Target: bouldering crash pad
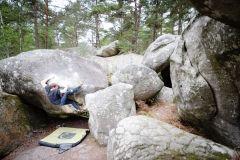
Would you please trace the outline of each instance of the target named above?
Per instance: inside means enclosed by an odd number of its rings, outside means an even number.
[[[42,145],[51,147],[55,148],[59,148],[59,153],[62,153],[77,145],[82,142],[89,132],[90,132],[89,129],[74,128],[66,127],[60,127],[57,129],[49,135],[39,141],[39,144]]]

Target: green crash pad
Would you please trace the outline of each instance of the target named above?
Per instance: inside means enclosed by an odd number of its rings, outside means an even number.
[[[59,148],[61,153],[77,145],[82,142],[89,132],[90,132],[89,129],[74,128],[66,127],[61,127],[57,129],[56,130],[46,137],[40,140],[39,143],[41,145],[47,146],[55,148]]]

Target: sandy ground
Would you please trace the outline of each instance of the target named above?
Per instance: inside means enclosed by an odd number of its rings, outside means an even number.
[[[76,117],[67,119],[63,119],[53,118],[49,117],[49,122],[47,126],[43,129],[34,131],[29,139],[25,141],[23,145],[19,147],[9,155],[3,158],[3,160],[31,160],[29,159],[36,160],[43,159],[60,160],[64,160],[68,159],[75,160],[81,159],[82,160],[97,160],[95,159],[106,160],[107,158],[107,147],[100,147],[95,139],[94,139],[90,133],[80,144],[61,154],[59,154],[59,148],[54,148],[43,146],[38,145],[38,141],[45,137],[51,133],[55,130],[57,125],[60,125],[64,123],[67,127],[82,128],[88,128],[88,119],[84,118]],[[176,104],[161,101],[157,101],[150,105],[148,105],[143,101],[137,101],[137,114],[145,115],[165,122],[173,125],[188,132],[202,136],[205,136],[200,133],[190,126],[186,125],[181,122],[177,112]]]

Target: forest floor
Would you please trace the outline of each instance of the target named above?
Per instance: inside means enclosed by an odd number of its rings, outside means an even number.
[[[145,115],[153,118],[159,120],[163,121],[177,127],[178,128],[186,131],[190,133],[198,135],[207,138],[205,135],[199,132],[195,129],[189,125],[186,124],[181,121],[177,111],[177,107],[176,104],[167,102],[160,101],[156,101],[149,105],[145,103],[147,102],[142,101],[138,101],[136,102],[137,106],[137,114],[140,115]],[[38,141],[50,134],[55,130],[57,125],[60,125],[64,123],[67,127],[82,128],[88,128],[88,119],[86,118],[76,117],[65,119],[61,119],[57,118],[49,117],[49,122],[45,128],[38,130],[33,131],[32,135],[29,139],[25,141],[23,145],[19,147],[14,151],[7,156],[2,159],[5,160],[9,160],[18,159],[17,157],[23,153],[24,151],[29,150],[32,148],[39,146]],[[94,154],[98,154],[103,157],[102,158],[102,159],[106,159],[106,146],[105,149],[100,147],[97,144],[94,148]],[[87,137],[88,141],[92,139],[89,135]],[[86,141],[85,139],[83,142]]]

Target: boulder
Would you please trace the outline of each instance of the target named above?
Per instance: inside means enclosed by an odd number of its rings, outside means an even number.
[[[106,46],[101,47],[97,52],[97,56],[106,57],[108,57],[116,55],[119,53],[119,49],[115,46],[118,44],[118,41],[115,41],[111,43]]]
[[[181,39],[175,51],[171,57],[171,74],[172,86],[174,94],[176,98],[178,109],[179,114],[182,119],[190,122],[196,125],[200,125],[199,120],[206,121],[210,121],[215,115],[217,110],[214,97],[213,97],[211,89],[206,81],[198,71],[193,68],[189,59],[185,50],[184,52],[184,43]]]
[[[177,35],[166,34],[159,36],[146,50],[143,57],[142,64],[152,69],[158,73],[162,71],[165,68],[170,65],[170,57],[174,50],[176,46],[179,39],[179,36]]]
[[[232,159],[233,154],[233,150],[229,149],[229,148],[204,138],[184,131],[180,129],[168,124],[161,121],[144,116],[131,116],[120,121],[114,129],[113,128],[109,134],[109,137],[107,149],[107,159],[112,160],[112,159],[117,160],[127,159],[140,160],[167,159],[187,159],[191,160],[196,159]]]
[[[1,91],[0,92],[0,143],[0,157],[3,156],[7,155],[14,150],[24,142],[30,135],[32,129],[30,125],[28,117],[24,109],[23,105],[21,101],[17,96],[5,93]]]
[[[174,101],[174,97],[173,90],[172,88],[166,87],[164,86],[157,95],[156,94],[155,100],[160,100],[168,102],[173,102]]]
[[[95,62],[102,66],[103,70],[109,75],[125,67],[130,64],[141,64],[143,57],[142,55],[134,54],[135,53],[132,53],[128,54],[123,54],[110,57],[102,57],[96,56],[92,56],[91,55],[90,60],[96,61]]]
[[[155,96],[164,85],[162,81],[160,79],[155,71],[143,65],[139,64],[130,64],[124,68],[115,72],[112,76],[111,79],[111,83],[114,84],[121,82],[124,83],[130,84],[133,86],[134,94],[134,100],[146,100]]]
[[[75,109],[69,109],[68,105],[62,107],[51,105],[46,95],[45,89],[40,84],[41,80],[54,76],[55,78],[49,81],[49,84],[53,82],[57,83],[61,86],[63,86],[67,83],[69,83],[69,89],[73,88],[77,86],[81,83],[87,86],[91,85],[94,86],[95,90],[106,88],[108,84],[106,73],[103,71],[100,65],[92,61],[70,53],[59,50],[32,50],[34,51],[24,52],[14,57],[4,59],[0,61],[0,77],[1,87],[4,92],[10,93],[19,96],[23,101],[23,102],[32,106],[42,108],[49,114],[65,118],[69,116],[78,114]],[[68,113],[64,110],[68,109]],[[80,89],[83,91],[84,87]],[[89,87],[84,88],[87,90]],[[92,90],[92,87],[89,88]]]
[[[223,144],[233,147],[240,146],[240,125],[239,127],[240,119],[239,95],[240,89],[240,70],[238,69],[240,66],[240,58],[239,54],[240,50],[240,30],[231,27],[208,17],[198,15],[183,32],[181,39],[175,51],[171,57],[171,77],[174,94],[177,100],[179,113],[182,119],[191,123],[203,125],[211,134],[214,140]]]
[[[115,127],[118,122],[127,117],[132,115],[136,115],[136,112],[135,103],[133,99],[134,97],[133,88],[131,85],[122,83],[118,83],[103,90],[100,90],[94,93],[88,94],[86,96],[86,106],[89,112],[89,124],[90,132],[96,139],[101,147],[107,146],[109,131]]]
[[[208,16],[212,18],[220,21],[226,24],[236,28],[240,28],[240,9],[239,11],[240,5],[239,0],[205,0],[201,1],[197,0],[190,0],[190,1],[197,10],[202,14]]]

